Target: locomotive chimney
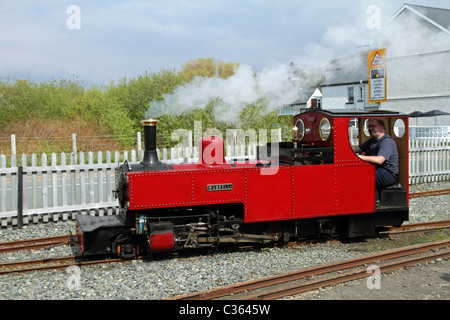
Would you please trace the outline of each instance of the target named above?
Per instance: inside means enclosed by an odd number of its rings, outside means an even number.
[[[150,118],[148,119],[144,119],[140,122],[144,125],[144,148],[145,146],[144,157],[140,163],[143,165],[150,165],[152,166],[161,164],[156,149],[156,140],[157,124],[160,120]]]

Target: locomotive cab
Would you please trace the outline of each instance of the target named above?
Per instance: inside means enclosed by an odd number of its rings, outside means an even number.
[[[321,222],[315,221],[320,234],[333,233],[340,228],[335,226],[340,223],[346,235],[352,237],[375,234],[377,228],[390,225],[398,226],[408,219],[409,212],[408,205],[408,116],[395,112],[387,111],[337,110],[307,109],[293,117],[292,142],[279,143],[278,160],[279,165],[294,166],[296,171],[294,191],[296,195],[294,214],[312,217],[319,215],[327,216]],[[386,133],[392,137],[398,149],[400,171],[396,183],[380,191],[380,203],[376,203],[375,172],[376,166],[360,159],[352,149],[352,145],[358,145],[370,138],[368,131],[368,120],[381,118],[385,124]],[[278,145],[269,143],[266,147],[269,151]],[[266,151],[258,153],[262,160]],[[332,226],[327,229],[322,226]]]
[[[408,147],[408,119],[406,116],[393,112],[390,113],[385,111],[383,113],[377,112],[372,112],[370,117],[356,117],[350,120],[349,127],[349,141],[351,145],[359,145],[371,138],[368,129],[368,123],[370,119],[382,119],[384,124],[385,134],[389,135],[396,143],[398,154],[398,161],[399,171],[397,181],[392,185],[380,190],[380,203],[377,207],[377,210],[383,210],[384,207],[393,207],[397,206],[404,207],[408,206],[408,200],[407,195],[409,187],[408,174],[409,170],[408,163],[409,154]]]
[[[380,191],[380,202],[378,210],[385,206],[398,206],[403,207],[408,206],[407,196],[409,183],[408,178],[408,117],[395,112],[387,111],[377,111],[371,112],[352,110],[334,110],[308,109],[294,117],[294,126],[291,131],[292,142],[284,143],[279,143],[278,158],[279,165],[316,165],[350,163],[360,163],[361,161],[351,147],[362,143],[371,138],[368,129],[368,120],[373,119],[382,119],[385,124],[385,133],[392,137],[396,144],[398,152],[399,173],[396,183]],[[348,177],[350,185],[354,179],[370,179],[375,180],[375,171],[367,176],[359,176],[356,172]],[[273,144],[269,144],[259,150],[258,157],[264,160],[264,154],[272,154]],[[265,147],[268,151],[261,152]]]

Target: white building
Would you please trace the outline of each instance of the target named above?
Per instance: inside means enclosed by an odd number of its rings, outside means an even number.
[[[301,109],[310,108],[322,108],[322,94],[321,89],[317,88],[315,89],[301,89],[299,92],[299,99],[295,102],[293,104],[284,106],[278,109],[278,115],[282,116],[289,115],[293,115],[299,113]]]
[[[352,56],[336,60],[327,67],[326,72],[326,81],[321,84],[323,108],[330,109],[347,109],[370,110],[375,110],[379,109],[379,104],[370,104],[368,100],[368,82],[367,59],[367,52],[362,52]]]

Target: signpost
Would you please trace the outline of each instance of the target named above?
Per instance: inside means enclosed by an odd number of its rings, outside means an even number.
[[[375,50],[369,51],[368,56],[368,72],[369,94],[369,103],[383,102],[387,102],[386,87],[386,49],[379,49]]]

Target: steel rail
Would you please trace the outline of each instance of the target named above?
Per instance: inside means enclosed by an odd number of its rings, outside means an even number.
[[[434,221],[421,223],[407,224],[403,225],[399,227],[390,227],[386,233],[382,232],[377,235],[381,235],[385,234],[389,236],[399,236],[408,234],[421,233],[431,231],[441,230],[450,228],[450,220],[445,220],[441,221]]]
[[[429,227],[433,227],[446,226],[450,225],[450,220],[441,220],[437,221],[431,221],[427,222],[415,223],[405,224],[399,227],[393,227],[389,229],[393,230],[404,230],[416,228]]]
[[[423,197],[432,196],[445,195],[450,194],[450,189],[442,189],[440,190],[436,190],[419,192],[411,193],[410,192],[409,196],[410,200],[412,198]]]
[[[252,290],[259,289],[292,281],[300,280],[310,277],[357,267],[363,266],[369,263],[373,263],[385,260],[398,258],[414,254],[423,253],[432,250],[443,248],[450,246],[450,240],[446,240],[432,243],[417,245],[363,257],[322,266],[315,267],[284,274],[273,276],[267,278],[241,283],[200,292],[193,293],[169,298],[168,300],[206,300],[213,299]]]
[[[20,273],[40,270],[41,271],[45,270],[60,269],[66,268],[70,266],[86,266],[105,263],[114,262],[125,262],[130,260],[117,259],[87,260],[79,260],[83,257],[77,256],[69,256],[67,257],[49,258],[23,261],[9,262],[0,263],[0,275],[8,274],[13,273]],[[26,266],[21,268],[16,268],[20,266]],[[31,266],[33,265],[39,265],[37,266]]]
[[[4,253],[18,251],[23,250],[40,249],[45,248],[51,246],[59,245],[68,244],[74,243],[76,240],[76,236],[70,235],[63,235],[61,236],[57,236],[44,238],[28,239],[8,242],[0,243],[0,253]]]
[[[77,258],[74,256],[70,256],[66,257],[54,258],[39,259],[23,261],[6,262],[0,263],[0,275],[12,273],[16,272],[19,273],[37,270],[47,270],[53,268],[57,268],[58,265],[52,263],[59,263],[59,267],[63,265],[60,263],[69,262],[74,262]],[[41,266],[30,267],[34,265],[39,265]],[[71,264],[66,264],[64,265],[68,266]],[[17,269],[21,266],[22,268]]]
[[[437,227],[433,227],[414,229],[409,229],[394,231],[389,231],[386,235],[394,237],[395,236],[401,236],[413,234],[422,233],[432,231],[436,231],[440,230],[449,229],[450,228],[450,224],[446,226]],[[379,236],[384,234],[380,232]]]

